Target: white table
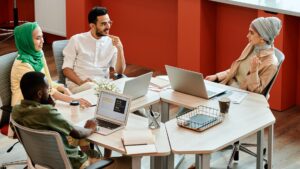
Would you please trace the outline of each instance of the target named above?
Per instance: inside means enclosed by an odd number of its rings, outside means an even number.
[[[263,167],[263,159],[262,155],[263,149],[263,133],[265,128],[269,128],[268,143],[268,167],[272,169],[273,138],[273,124],[275,123],[275,119],[271,111],[268,107],[268,104],[263,95],[252,93],[249,94],[241,104],[230,104],[230,112],[225,120],[221,123],[201,133],[178,127],[175,119],[169,121],[169,103],[188,108],[194,108],[200,105],[209,106],[209,107],[218,108],[218,99],[208,100],[170,90],[159,93],[162,101],[163,121],[168,121],[165,123],[167,130],[171,147],[173,153],[178,154],[196,154],[196,164],[197,168],[201,167],[206,169],[210,168],[210,154],[223,148],[237,141],[247,137],[257,132],[257,150],[258,154],[257,161],[257,168],[262,169]],[[172,155],[168,157],[170,161],[174,161],[174,157]],[[232,89],[231,87],[223,86],[225,88]],[[168,168],[172,168],[174,166],[168,166]],[[215,85],[221,85],[220,83]]]
[[[156,164],[162,161],[158,159],[160,158],[155,159],[154,156],[165,156],[170,154],[170,148],[169,143],[164,124],[161,124],[161,127],[159,129],[153,130],[153,135],[154,134],[156,138],[156,143],[155,141],[157,151],[156,153],[146,154],[140,154],[133,156],[132,160],[133,168],[137,169],[141,168],[141,157],[145,155],[151,156],[151,167],[154,168],[154,166],[159,166],[162,164]],[[107,136],[105,136],[95,133],[88,137],[90,141],[104,147],[126,155],[126,152],[123,145],[121,141],[121,137],[122,129]],[[77,124],[92,118],[94,117],[96,107],[92,107],[83,109],[77,114],[72,114],[68,104],[63,102],[57,101],[56,108],[61,112],[63,116],[73,124]],[[146,96],[137,99],[132,101],[130,109],[130,112],[132,112],[140,108],[155,104],[159,102],[160,98],[158,93],[149,91]],[[128,120],[126,128],[148,128],[148,119],[143,117],[138,116],[130,113]],[[75,97],[82,97],[88,100],[94,105],[97,101],[97,97],[94,90],[91,89],[77,94],[76,93]]]

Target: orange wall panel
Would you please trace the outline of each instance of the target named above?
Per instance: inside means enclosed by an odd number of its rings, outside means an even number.
[[[86,2],[85,0],[75,0],[77,1],[71,0],[66,0],[66,26],[67,38],[69,38],[75,34],[83,32],[87,31],[86,30],[86,25],[88,25],[87,21]]]
[[[215,20],[215,3],[208,1],[186,0],[178,0],[178,51],[177,66],[183,68],[203,73],[205,75],[213,73],[215,70],[215,27],[216,29]]]
[[[217,4],[213,2],[209,1],[205,0],[207,1],[201,1],[200,18],[200,68],[200,72],[204,74],[205,76],[208,75],[215,73],[216,69],[216,12]]]
[[[111,34],[119,36],[124,46],[124,50],[127,63],[139,65],[162,71],[164,71],[164,64],[176,65],[177,51],[177,1],[171,0],[122,0],[116,1],[106,0],[102,0],[101,5],[108,8],[111,18],[114,22],[111,29]]]
[[[177,66],[182,68],[197,71],[201,70],[200,69],[200,14],[201,9],[200,9],[202,1],[194,0],[178,0],[178,51]]]
[[[246,36],[248,32],[249,26],[253,19],[255,19],[257,15],[257,10],[246,8],[229,5],[222,4],[218,4],[217,8],[216,29],[216,71],[219,72],[230,68],[232,62],[238,58],[245,47],[247,45],[248,41]]]
[[[22,21],[31,21],[29,22],[35,21],[34,6],[34,0],[17,0],[17,4],[19,20]]]

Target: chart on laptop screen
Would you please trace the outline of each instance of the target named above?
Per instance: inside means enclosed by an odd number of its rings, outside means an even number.
[[[124,121],[126,117],[126,112],[128,108],[128,102],[126,98],[123,98],[120,96],[109,93],[102,93],[100,96],[99,101],[99,105],[97,111],[97,115],[100,115],[101,117],[105,116],[104,117],[120,121]]]

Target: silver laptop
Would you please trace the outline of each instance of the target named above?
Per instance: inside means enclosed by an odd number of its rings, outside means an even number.
[[[124,86],[123,93],[123,94],[132,98],[133,100],[146,95],[147,94],[150,82],[153,72],[149,72],[149,73],[144,74],[131,79],[126,81]]]
[[[125,127],[126,125],[129,113],[130,106],[130,102],[131,102],[129,97],[116,93],[108,91],[101,91],[99,95],[99,97],[97,107],[95,114],[95,118],[97,122],[97,130],[96,132],[101,134],[103,135],[107,135]]]
[[[226,90],[222,88],[217,87],[210,85],[206,85],[203,78],[203,74],[195,72],[175,67],[167,65],[165,65],[166,70],[170,81],[171,86],[173,90],[187,94],[188,94],[203,98],[208,99],[220,94],[224,93]]]

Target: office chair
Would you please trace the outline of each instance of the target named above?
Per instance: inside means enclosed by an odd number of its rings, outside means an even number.
[[[28,156],[30,157],[31,161],[35,168],[38,166],[54,169],[72,169],[72,167],[64,148],[64,146],[60,134],[57,132],[53,131],[37,130],[28,128],[20,125],[13,120],[11,120],[11,124],[19,140],[23,146]],[[93,169],[104,168],[110,165],[114,161],[111,159],[104,159],[106,160],[101,160],[87,167],[87,169]]]
[[[54,41],[52,45],[53,53],[56,65],[57,72],[59,77],[58,83],[65,84],[65,76],[64,76],[62,68],[63,62],[64,57],[62,52],[65,47],[67,44],[69,40],[57,40],[59,41]],[[119,79],[125,77],[127,77],[123,74],[119,74],[115,73],[114,75],[114,79]]]
[[[11,97],[10,80],[11,69],[14,61],[17,55],[17,52],[12,52],[14,53],[11,53],[0,56],[0,98],[2,102],[2,104],[1,108],[3,112],[2,115],[1,122],[0,126],[2,127],[4,123],[8,124],[9,120],[9,114],[11,110]]]
[[[17,52],[13,52],[0,56],[0,99],[2,103],[1,107],[2,115],[0,125],[0,127],[2,127],[9,124],[9,120],[11,111],[11,94],[12,96],[10,85],[10,81],[11,69],[14,61],[17,56]],[[21,161],[17,161],[6,163],[1,164],[0,168],[6,168],[6,166],[13,165],[23,165],[27,164],[25,160]],[[14,146],[17,142],[16,141],[7,151],[8,153],[12,150]]]
[[[64,84],[65,86],[65,76],[64,76],[62,68],[63,62],[64,57],[62,52],[66,45],[67,45],[68,41],[69,40],[60,40],[58,41],[54,41],[52,45],[54,60],[55,58],[56,67],[58,75],[59,76],[58,83]]]
[[[230,169],[232,165],[233,160],[238,161],[239,159],[239,150],[244,152],[255,157],[257,157],[257,154],[256,154],[247,148],[248,147],[256,147],[257,145],[255,144],[241,143],[238,141],[239,142],[235,142],[232,146],[233,146],[233,151],[230,158],[227,168]],[[282,64],[285,58],[284,54],[279,50],[280,49],[275,48],[275,55],[278,61],[278,68],[276,73],[269,83],[265,88],[263,92],[262,93],[266,98],[268,100],[270,96],[269,97],[269,93],[277,77],[280,70]],[[265,169],[268,168],[267,160],[265,159],[263,160],[266,162],[264,166]],[[266,152],[266,148],[263,149],[263,153],[265,156]]]

